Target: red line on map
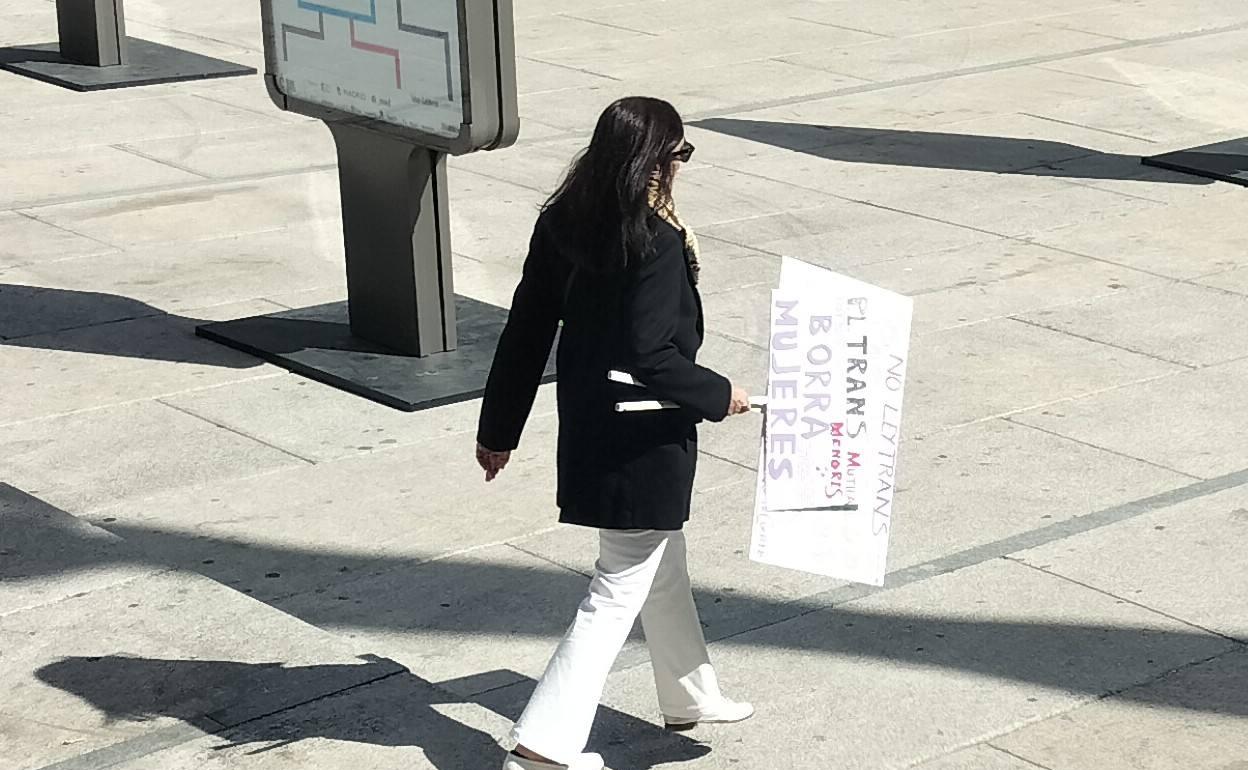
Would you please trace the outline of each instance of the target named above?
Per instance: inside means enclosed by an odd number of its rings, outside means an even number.
[[[394,58],[396,87],[402,89],[402,79],[400,53],[397,49],[382,46],[362,41],[357,39],[356,34],[355,21],[351,20],[349,25],[350,29],[350,38],[352,47],[360,50],[389,56]]]

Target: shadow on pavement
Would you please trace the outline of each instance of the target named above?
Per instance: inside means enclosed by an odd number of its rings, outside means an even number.
[[[0,529],[0,581],[26,581],[111,562],[195,570],[316,626],[416,633],[423,635],[556,638],[561,635],[587,580],[583,575],[555,567],[524,567],[448,558],[433,560],[359,557],[324,549],[313,551],[109,522],[102,525],[122,540],[123,548],[101,548],[70,527],[40,527],[38,521],[69,516],[11,486],[0,483],[0,516],[9,519]],[[1230,640],[1194,628],[1034,622],[918,612],[883,612],[848,606],[830,608],[813,600],[781,601],[734,591],[695,590],[710,640],[730,638],[733,646],[783,649],[963,672],[1096,697],[1136,685],[1141,670],[1160,672],[1187,662],[1216,656],[1234,646]],[[1248,697],[1211,692],[1176,695],[1163,705],[1187,710],[1248,717]],[[1119,697],[1151,704],[1168,697],[1144,688],[1126,689]],[[283,589],[266,574],[303,578],[303,590]],[[523,611],[501,611],[481,604],[501,594]]]
[[[958,170],[1092,180],[1116,180],[1193,185],[1212,185],[1213,180],[1141,166],[1140,156],[1108,153],[1085,147],[1041,139],[856,127],[814,125],[726,118],[712,118],[690,122],[692,126],[836,161],[856,163]]]
[[[0,284],[0,346],[64,351],[240,369],[261,366],[262,361],[195,336],[195,327],[204,321],[169,314],[145,303],[123,296],[102,293],[8,284]],[[123,322],[150,319],[159,322],[123,324]]]
[[[102,712],[107,723],[174,717],[220,739],[215,752],[245,747],[247,754],[260,754],[313,738],[381,746],[419,748],[433,767],[444,770],[497,766],[503,753],[492,735],[441,713],[433,706],[474,702],[492,709],[511,722],[517,718],[524,701],[512,698],[503,708],[485,703],[486,698],[464,699],[386,659],[366,655],[362,664],[287,666],[277,663],[245,663],[209,660],[167,660],[112,655],[99,657],[71,657],[46,665],[35,673],[41,681],[75,695]],[[692,760],[710,752],[705,745],[605,706],[600,711],[593,744],[616,770],[645,770],[659,764]],[[536,683],[511,671],[493,671],[480,677],[523,681],[525,696]],[[106,749],[115,756],[125,754],[125,747],[111,746]]]

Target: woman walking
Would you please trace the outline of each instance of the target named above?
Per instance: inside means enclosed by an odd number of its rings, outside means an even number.
[[[638,616],[652,659],[660,709],[669,729],[687,729],[700,722],[736,722],[752,716],[752,706],[723,697],[709,659],[691,590],[682,527],[688,519],[697,457],[697,424],[749,411],[748,394],[695,360],[703,335],[696,239],[678,218],[671,194],[677,168],[694,153],[675,107],[658,99],[631,96],[613,103],[601,115],[591,142],[539,216],[506,328],[501,336],[488,383],[479,424],[477,458],[489,481],[505,468],[519,440],[554,340],[562,321],[558,354],[558,501],[561,522],[599,528],[600,553],[588,592],[512,734],[516,746],[504,761],[504,770],[601,770],[604,761],[597,754],[583,753],[608,673]],[[618,414],[615,403],[640,398],[670,400],[679,408]],[[631,374],[646,390],[607,379],[613,369]]]

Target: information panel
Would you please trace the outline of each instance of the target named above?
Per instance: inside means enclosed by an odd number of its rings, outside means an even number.
[[[455,0],[271,0],[272,73],[281,92],[290,98],[449,139],[459,136],[467,120],[462,77],[460,3]]]

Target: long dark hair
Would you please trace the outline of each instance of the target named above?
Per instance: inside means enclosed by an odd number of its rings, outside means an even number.
[[[673,171],[672,158],[684,138],[683,123],[676,109],[664,100],[647,97],[627,97],[610,104],[600,116],[590,145],[572,164],[561,185],[542,207],[567,257],[581,267],[597,272],[621,271],[647,251],[653,234],[649,222],[648,194],[657,172],[660,197],[667,199],[671,194]]]

